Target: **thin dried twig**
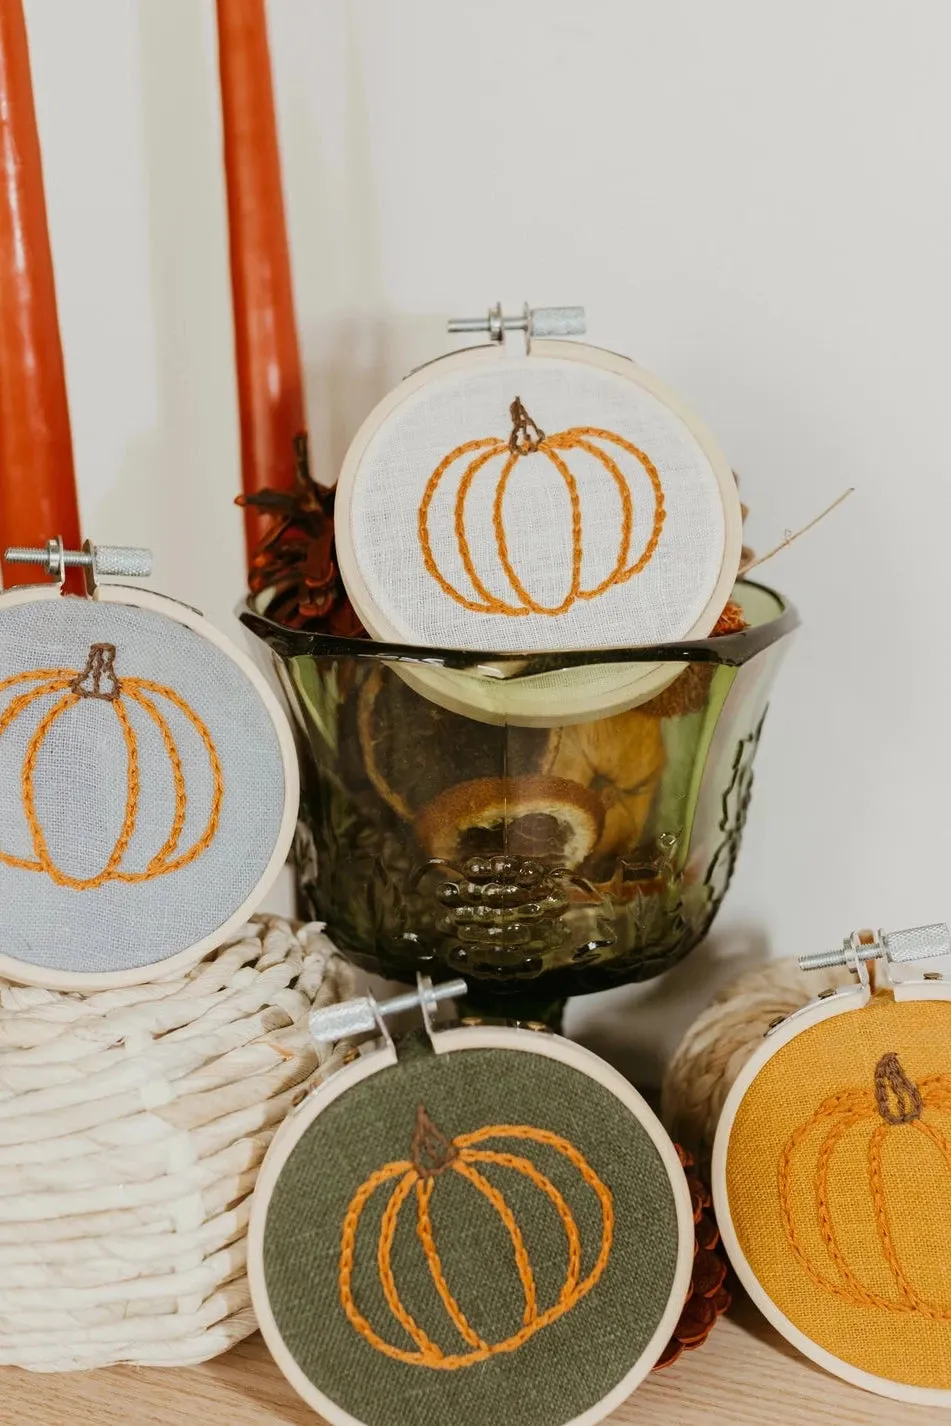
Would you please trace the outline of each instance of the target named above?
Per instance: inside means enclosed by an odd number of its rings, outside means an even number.
[[[762,565],[816,526],[854,493],[854,487],[850,487],[841,494],[825,509],[808,523],[797,531],[788,535],[778,544],[766,553],[751,560],[740,566],[740,573],[743,577],[753,569]]]

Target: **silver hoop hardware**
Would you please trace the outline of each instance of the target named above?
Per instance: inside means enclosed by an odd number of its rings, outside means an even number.
[[[44,548],[10,547],[3,552],[3,561],[9,564],[38,566],[43,572],[61,584],[69,567],[83,568],[88,594],[94,592],[99,577],[146,578],[152,574],[152,553],[147,548],[104,545],[95,545],[89,541],[85,541],[81,551],[67,550],[61,537],[56,537],[49,540]]]
[[[449,319],[448,328],[449,333],[488,333],[491,342],[502,344],[508,331],[520,331],[525,334],[526,352],[530,351],[532,338],[558,338],[584,334],[586,330],[585,308],[578,306],[569,306],[532,308],[526,302],[520,315],[503,315],[501,303],[496,303],[484,317]]]
[[[951,955],[951,931],[946,923],[933,923],[892,932],[859,930],[845,938],[841,948],[800,957],[799,965],[803,972],[845,965],[856,974],[859,966],[871,961],[882,961],[892,965],[904,964]]]
[[[386,1021],[400,1014],[415,1010],[421,1011],[427,1032],[432,1034],[432,1014],[441,1002],[462,997],[467,993],[466,981],[458,979],[434,986],[429,977],[417,975],[417,988],[381,1003],[371,994],[328,1006],[312,1012],[309,1019],[309,1028],[312,1039],[319,1045],[331,1044],[376,1030],[389,1046],[393,1043]]]

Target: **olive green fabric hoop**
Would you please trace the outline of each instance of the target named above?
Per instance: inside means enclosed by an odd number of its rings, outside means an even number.
[[[307,1402],[339,1426],[484,1426],[518,1419],[520,1426],[551,1426],[595,1422],[614,1409],[648,1372],[666,1344],[687,1293],[694,1241],[689,1195],[673,1146],[637,1091],[595,1056],[557,1037],[482,1027],[436,1035],[437,1055],[422,1040],[373,1055],[343,1070],[281,1130],[264,1164],[256,1196],[250,1236],[252,1295],[262,1330],[280,1366]],[[429,1248],[422,1230],[418,1163],[434,1168],[429,1184]],[[532,1279],[537,1327],[524,1331],[528,1309],[518,1243]],[[434,1134],[413,1161],[422,1105]],[[428,1360],[410,1332],[414,1326],[447,1365]],[[575,1226],[580,1251],[572,1284],[569,1219]],[[408,1171],[416,1175],[393,1216],[393,1202]],[[382,1274],[380,1241],[391,1227]],[[343,1272],[344,1247],[352,1254],[352,1273]],[[606,1215],[612,1219],[606,1256]]]

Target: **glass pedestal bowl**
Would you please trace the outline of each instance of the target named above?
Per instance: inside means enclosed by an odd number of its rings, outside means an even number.
[[[334,940],[358,965],[392,979],[411,980],[419,969],[436,979],[465,976],[473,1013],[552,1022],[567,997],[656,976],[677,963],[705,936],[728,889],[738,854],[752,788],[753,767],[774,675],[798,616],[780,596],[761,585],[742,581],[733,593],[751,627],[743,632],[676,645],[527,656],[470,654],[295,632],[266,618],[267,595],[244,606],[241,621],[269,646],[292,714],[301,760],[302,801],[296,850],[301,913],[327,922]],[[526,690],[569,672],[573,691],[643,673],[633,665],[662,665],[659,693],[637,707],[600,717],[574,713],[562,725],[556,696],[545,724],[513,722],[507,710],[524,710]],[[462,707],[481,708],[480,717],[467,716]]]

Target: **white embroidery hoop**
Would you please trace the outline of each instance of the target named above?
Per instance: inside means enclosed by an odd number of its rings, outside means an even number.
[[[410,375],[377,405],[362,425],[345,456],[336,489],[336,549],[341,574],[356,613],[374,639],[423,645],[429,641],[411,628],[401,627],[382,608],[385,597],[361,566],[354,524],[362,470],[375,437],[412,397],[448,377],[475,375],[497,366],[513,370],[513,389],[517,382],[517,370],[545,358],[618,377],[656,399],[694,439],[714,476],[723,514],[723,543],[716,583],[693,625],[668,635],[673,642],[707,637],[723,610],[738,575],[742,544],[742,513],[735,480],[727,460],[709,429],[671,389],[628,359],[589,345],[571,341],[534,341],[530,355],[514,360],[496,345],[468,348],[432,362]],[[487,722],[556,725],[616,713],[656,696],[683,669],[681,664],[628,662],[570,669],[546,677],[517,680],[481,677],[415,664],[395,664],[402,677],[420,692],[449,709]],[[567,651],[567,644],[538,645],[531,652]],[[597,641],[585,640],[580,646],[598,647]],[[491,656],[479,661],[485,668],[492,664]],[[460,638],[457,647],[469,646]]]
[[[864,961],[857,960],[854,967],[859,983],[820,997],[795,1011],[768,1032],[763,1042],[741,1070],[728,1095],[717,1126],[711,1163],[711,1185],[716,1219],[729,1260],[747,1294],[771,1325],[798,1351],[831,1374],[873,1394],[909,1403],[951,1410],[951,1390],[916,1386],[888,1379],[852,1365],[816,1343],[795,1325],[762,1287],[743,1250],[733,1222],[727,1185],[727,1165],[730,1137],[744,1097],[767,1063],[796,1037],[824,1021],[843,1015],[861,1013],[872,998],[873,989]],[[887,962],[882,966],[885,981],[897,1002],[922,1001],[951,1001],[951,983],[944,981],[894,977]]]
[[[649,1137],[666,1171],[676,1208],[678,1243],[676,1265],[669,1302],[643,1353],[617,1385],[592,1407],[563,1426],[594,1426],[616,1409],[650,1372],[673,1333],[689,1291],[695,1244],[694,1220],[689,1190],[676,1150],[653,1111],[629,1081],[593,1053],[557,1035],[506,1026],[465,1026],[449,1029],[434,1029],[426,999],[428,982],[419,978],[424,1023],[436,1055],[490,1049],[526,1052],[567,1065],[610,1091]],[[255,1187],[248,1233],[248,1272],[252,1301],[260,1330],[276,1363],[298,1395],[333,1426],[364,1426],[315,1386],[304,1373],[284,1341],[269,1301],[264,1260],[264,1241],[268,1211],[276,1185],[294,1149],[316,1118],[352,1088],[398,1062],[397,1050],[374,1000],[368,995],[364,1003],[372,1006],[383,1045],[369,1050],[322,1081],[283,1121],[268,1149]],[[347,1005],[333,1009],[346,1015]]]
[[[87,598],[90,603],[126,606],[155,613],[193,631],[226,656],[248,680],[259,697],[277,738],[284,780],[283,805],[278,833],[263,872],[255,886],[213,932],[167,957],[142,966],[114,971],[77,971],[39,966],[0,951],[0,976],[22,984],[63,991],[76,990],[89,991],[127,987],[181,973],[224,942],[258,908],[286,862],[295,831],[299,801],[299,770],[292,732],[285,714],[261,672],[238,647],[194,609],[161,594],[122,585],[99,583]],[[17,607],[64,598],[59,585],[27,585],[0,592],[0,639],[4,612]],[[4,930],[0,910],[0,938]]]

